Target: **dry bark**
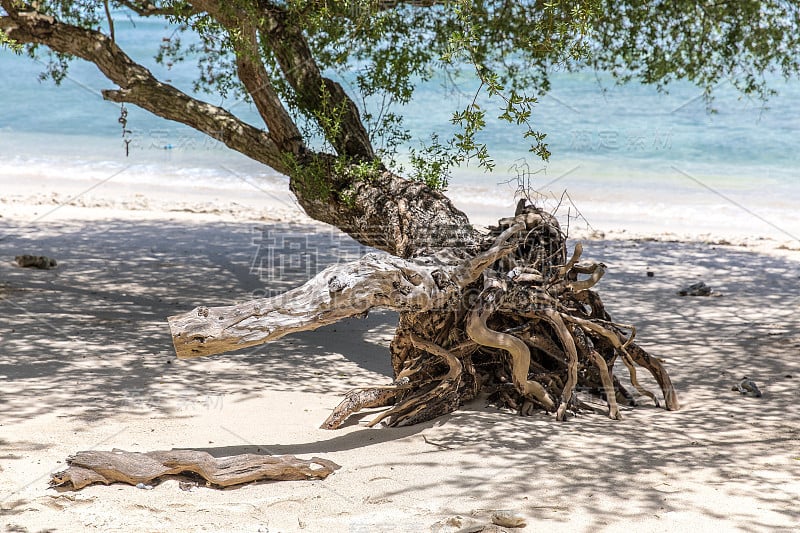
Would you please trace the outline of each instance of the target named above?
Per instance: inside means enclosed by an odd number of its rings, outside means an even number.
[[[68,489],[77,490],[95,483],[109,484],[119,482],[135,485],[157,482],[168,476],[183,474],[194,474],[204,478],[209,486],[224,487],[257,481],[324,479],[340,467],[333,462],[315,457],[309,460],[299,459],[293,456],[274,456],[247,454],[216,458],[204,451],[187,450],[156,451],[144,453],[114,450],[110,451],[82,451],[67,459],[68,469],[51,475],[50,485]]]
[[[368,254],[356,262],[328,267],[302,286],[275,297],[255,300],[234,306],[220,307],[199,307],[187,313],[169,318],[176,353],[181,358],[206,356],[255,345],[279,338],[289,333],[317,328],[351,316],[357,316],[375,307],[420,313],[436,309],[445,309],[458,300],[461,289],[474,281],[486,267],[508,252],[505,242],[513,233],[509,231],[499,236],[494,246],[479,254],[462,261],[446,253],[410,260],[384,254]]]

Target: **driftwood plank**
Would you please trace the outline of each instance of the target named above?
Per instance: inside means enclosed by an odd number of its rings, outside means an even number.
[[[291,455],[275,456],[248,454],[216,458],[204,451],[191,450],[154,451],[145,453],[115,450],[111,451],[82,451],[67,459],[68,469],[51,475],[50,485],[76,490],[95,483],[111,484],[117,481],[133,485],[152,482],[166,476],[187,473],[194,473],[206,479],[213,486],[224,487],[256,481],[324,479],[340,466],[328,460],[315,457],[309,460],[300,459]]]

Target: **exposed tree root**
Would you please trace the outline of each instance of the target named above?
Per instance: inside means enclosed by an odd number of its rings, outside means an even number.
[[[636,328],[612,321],[594,288],[607,270],[602,263],[582,263],[583,247],[578,243],[567,261],[566,238],[554,217],[538,208],[521,203],[515,216],[500,220],[487,237],[482,252],[475,254],[456,248],[425,251],[423,255],[407,260],[371,253],[358,262],[330,267],[303,286],[278,297],[225,308],[200,308],[169,320],[179,357],[195,357],[264,342],[292,332],[315,328],[378,306],[400,311],[400,320],[391,348],[395,381],[389,385],[351,391],[323,424],[325,429],[339,428],[349,415],[367,407],[388,407],[369,424],[410,425],[448,413],[485,391],[492,403],[529,415],[538,409],[554,413],[559,421],[586,404],[576,399],[576,391],[595,393],[606,398],[609,418],[620,419],[619,403],[636,406],[635,399],[613,373],[617,358],[627,367],[632,387],[659,406],[659,398],[639,384],[636,365],[648,369],[661,389],[667,410],[678,409],[678,401],[669,376],[660,361],[635,344]]]
[[[352,414],[366,408],[385,407],[391,405],[405,384],[407,388],[408,379],[406,378],[404,384],[397,384],[389,386],[353,390],[347,393],[342,401],[332,412],[321,426],[322,429],[337,429]]]
[[[513,335],[492,330],[487,327],[486,320],[496,309],[491,304],[494,294],[483,296],[486,304],[484,308],[476,307],[470,314],[467,324],[467,333],[471,339],[481,346],[488,348],[493,348],[507,351],[511,357],[511,372],[513,383],[523,395],[530,396],[543,405],[546,409],[551,410],[555,409],[555,404],[542,385],[534,380],[527,380],[530,367],[530,352],[526,344],[519,338]]]

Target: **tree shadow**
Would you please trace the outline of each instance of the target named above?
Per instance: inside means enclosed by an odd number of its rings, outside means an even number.
[[[623,407],[623,420],[615,423],[600,415],[584,414],[563,424],[542,413],[526,419],[486,409],[478,402],[456,411],[447,422],[424,433],[436,445],[418,459],[426,469],[449,463],[453,470],[439,481],[451,490],[482,502],[502,502],[500,495],[531,495],[520,507],[534,520],[576,529],[575,515],[591,517],[580,529],[597,530],[616,523],[635,524],[648,519],[661,520],[652,527],[666,527],[668,517],[687,513],[752,531],[792,530],[800,521],[794,506],[798,493],[800,418],[797,400],[800,359],[795,356],[800,345],[800,321],[796,320],[798,263],[736,249],[689,243],[602,241],[585,243],[584,259],[605,262],[610,271],[598,287],[614,320],[637,326],[637,339],[653,354],[664,359],[683,407],[674,413],[656,409],[648,399],[639,397],[640,407]],[[724,295],[719,297],[679,297],[679,288],[702,279]],[[743,395],[730,389],[745,374],[755,379],[765,393],[761,399]],[[655,381],[640,370],[639,379],[651,390],[658,391]],[[696,490],[707,490],[708,500],[698,499]],[[378,496],[390,498],[399,494],[389,489]],[[424,490],[424,482],[401,491]],[[625,368],[615,368],[622,379]]]
[[[692,243],[596,241],[585,243],[584,260],[603,261],[610,269],[598,287],[608,310],[617,321],[637,325],[637,338],[652,354],[663,359],[677,389],[682,410],[668,413],[642,400],[640,408],[624,408],[622,422],[589,413],[562,424],[542,413],[525,419],[472,404],[431,424],[391,430],[348,429],[317,440],[201,448],[217,456],[239,453],[344,454],[354,462],[363,450],[375,451],[366,468],[414,467],[427,473],[399,484],[380,481],[358,488],[379,499],[417,493],[452,501],[452,512],[465,512],[465,500],[500,505],[514,495],[524,514],[555,527],[572,527],[575,513],[591,516],[582,528],[596,530],[612,524],[694,513],[748,530],[773,530],[797,524],[796,503],[800,461],[796,461],[800,430],[796,391],[800,372],[800,325],[795,315],[800,302],[797,262],[734,248]],[[0,419],[5,425],[54,413],[82,422],[103,421],[132,416],[190,416],[184,406],[212,395],[248,395],[259,389],[329,395],[391,379],[388,345],[397,315],[383,312],[291,336],[253,349],[191,361],[175,360],[165,317],[202,305],[228,305],[291,288],[334,261],[355,259],[365,250],[345,237],[305,226],[117,220],[19,225],[2,219],[0,227],[7,234],[0,266],[0,339],[0,387],[5,405]],[[61,263],[56,270],[38,271],[12,266],[13,255],[25,253],[52,255]],[[719,297],[679,297],[676,290],[701,279],[723,294]],[[744,397],[730,388],[745,374],[762,386],[763,398]],[[401,457],[384,454],[387,444],[406,437],[415,438],[413,451]],[[343,471],[325,482],[328,487],[360,481]],[[654,381],[640,372],[641,382],[657,391]],[[706,500],[695,498],[701,488],[716,497]],[[279,253],[264,255],[264,245]],[[624,381],[624,368],[615,369]]]
[[[189,448],[193,450],[204,451],[215,457],[223,457],[247,453],[273,455],[302,455],[325,454],[363,449],[394,441],[421,433],[434,425],[433,421],[400,428],[382,428],[378,430],[367,428],[362,428],[346,433],[341,433],[334,430],[330,432],[330,437],[313,441],[289,444],[273,443],[247,444],[243,445],[193,448]]]

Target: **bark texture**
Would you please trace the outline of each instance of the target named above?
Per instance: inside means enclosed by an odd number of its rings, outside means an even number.
[[[472,227],[467,216],[455,206],[443,193],[431,189],[422,183],[407,180],[388,171],[380,172],[368,179],[352,180],[343,177],[340,184],[332,168],[326,168],[327,175],[334,177],[328,181],[340,192],[336,194],[321,196],[308,193],[307,176],[292,175],[290,185],[304,211],[317,220],[336,226],[359,242],[401,257],[408,258],[420,255],[429,255],[443,249],[462,250],[464,254],[477,253],[484,237]]]
[[[260,344],[294,332],[313,329],[353,316],[361,315],[374,307],[417,313],[445,309],[458,303],[462,289],[479,277],[486,267],[508,252],[510,245],[505,244],[519,225],[498,236],[495,245],[473,257],[463,260],[451,255],[448,250],[436,255],[409,260],[386,254],[366,254],[360,261],[328,267],[302,286],[275,297],[255,300],[234,306],[222,307],[199,307],[187,313],[169,318],[176,354],[183,359],[216,354]]]

